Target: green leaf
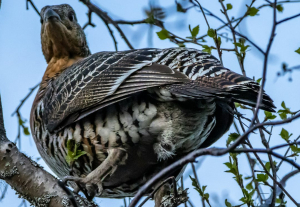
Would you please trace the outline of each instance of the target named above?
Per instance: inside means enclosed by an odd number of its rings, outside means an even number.
[[[190,176],[189,176],[192,182],[192,185],[196,191],[198,191],[199,194],[202,198],[204,194],[202,190],[199,186],[195,178],[193,178]]]
[[[249,8],[248,9],[248,13],[251,17],[252,16],[258,15],[257,14],[259,10],[257,8],[253,7]]]
[[[290,137],[293,135],[291,134],[289,134],[289,132],[283,128],[282,129],[280,134],[279,134],[284,140],[288,142]]]
[[[287,118],[287,114],[295,114],[289,110],[291,109],[289,108],[287,108],[284,101],[281,103],[281,105],[283,109],[278,110],[279,115],[281,118],[281,119],[285,120]]]
[[[236,140],[240,135],[237,133],[231,133],[231,135],[230,133],[226,142],[226,146],[228,147],[230,143]]]
[[[207,31],[207,35],[210,37],[214,38],[216,34],[214,29],[211,29],[211,28]]]
[[[284,109],[288,109],[287,108],[284,101],[281,103],[281,105]]]
[[[299,54],[300,54],[300,47],[296,50],[294,51]]]
[[[259,84],[260,84],[260,83],[262,79],[263,78],[260,78],[255,81]]]
[[[265,168],[266,168],[269,173],[270,171],[271,165],[270,167],[270,162],[268,162],[265,164]]]
[[[249,47],[251,47],[249,45],[245,45],[245,41],[242,40],[242,38],[240,39],[241,41],[237,43],[233,43],[235,46],[240,47],[240,51],[241,53],[245,53],[248,48]]]
[[[234,103],[236,108],[241,107],[240,103],[234,102],[236,103]]]
[[[203,197],[207,200],[209,199],[209,194],[207,193],[205,193]]]
[[[276,8],[279,12],[283,12],[283,8],[284,9],[282,5],[280,4],[279,3],[276,7]]]
[[[226,3],[226,8],[227,10],[231,10],[233,8],[232,4],[228,3],[227,5]]]
[[[231,203],[226,200],[228,199],[225,199],[225,203],[226,207],[232,207],[232,204]]]
[[[250,47],[249,45],[244,46],[246,45],[242,45],[240,51],[241,53],[245,53],[249,46]]]
[[[66,160],[69,165],[75,161],[80,157],[83,155],[84,155],[87,153],[84,151],[76,149],[78,148],[78,146],[75,142],[75,140],[69,139],[67,142],[67,153]]]
[[[76,153],[75,157],[74,155],[74,160],[76,160],[83,155],[87,154],[86,153],[85,151],[78,150]]]
[[[196,38],[197,34],[198,36],[199,30],[199,25],[198,25],[192,29],[191,33],[192,37]]]
[[[243,45],[240,43],[233,43],[235,46],[240,47]]]
[[[273,114],[271,113],[273,112],[264,111],[265,115],[265,120],[272,120],[276,118],[277,116]]]
[[[186,11],[186,9],[183,9],[182,5],[179,3],[177,3],[177,11],[180,12],[185,13]]]
[[[219,46],[220,46],[222,42],[221,39],[220,35],[217,39],[217,42]]]
[[[207,186],[202,186],[202,187],[201,189],[197,182],[195,178],[193,178],[190,176],[189,176],[192,181],[192,185],[197,192],[198,190],[199,195],[205,199],[208,204],[209,202],[209,195],[208,193],[204,193]]]
[[[266,174],[257,174],[257,179],[255,179],[259,182],[263,182],[264,184],[268,179],[268,175]]]
[[[211,54],[211,52],[212,48],[207,45],[202,45],[203,49],[203,51],[208,53]]]
[[[162,40],[164,40],[168,38],[169,38],[169,32],[167,30],[163,29],[159,32],[157,32],[158,37]]]
[[[23,131],[25,135],[30,135],[30,131],[29,133],[28,127],[25,127],[24,126]]]
[[[280,113],[279,116],[282,117],[280,118],[284,120],[287,119],[287,114],[285,113]]]
[[[252,181],[246,185],[246,189],[249,190],[253,190],[253,188]]]
[[[292,145],[290,146],[292,151],[295,153],[300,153],[300,148],[299,147],[295,145]]]
[[[150,14],[152,15],[148,15],[150,16],[146,19],[145,20],[146,23],[150,24],[154,24],[155,23],[155,19],[153,14]]]
[[[180,47],[185,47],[185,44],[183,43],[178,43],[176,44]]]
[[[24,121],[19,117],[19,121],[18,119],[19,123],[20,127],[21,126],[26,122]]]

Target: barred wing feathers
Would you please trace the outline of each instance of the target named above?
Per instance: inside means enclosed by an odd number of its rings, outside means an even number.
[[[188,77],[177,71],[175,71],[165,66],[153,63],[153,57],[161,50],[153,49],[146,49],[142,50],[136,50],[120,52],[102,52],[94,54],[71,66],[63,72],[47,86],[43,101],[44,107],[44,113],[43,120],[50,132],[69,124],[86,116],[94,111],[123,99],[134,93],[144,90],[148,88],[166,84],[189,81]],[[160,70],[148,69],[150,68],[157,68]]]
[[[235,73],[223,67],[217,59],[211,55],[195,49],[179,48],[172,48],[168,49],[146,49],[117,52],[102,52],[94,54],[71,66],[63,72],[47,86],[43,101],[45,109],[45,115],[43,118],[49,131],[57,130],[94,112],[106,106],[124,99],[135,93],[141,92],[153,87],[160,86],[170,91],[173,95],[190,99],[199,99],[212,98],[221,99],[227,102],[234,101],[254,106],[256,102],[257,96],[259,89],[259,85],[250,79]],[[273,102],[268,95],[264,94],[261,109],[272,111],[274,107]]]

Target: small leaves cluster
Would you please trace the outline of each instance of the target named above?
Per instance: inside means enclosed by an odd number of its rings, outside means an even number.
[[[293,134],[288,132],[286,129],[282,128],[282,129],[279,135],[280,135],[282,139],[283,139],[288,143],[290,143],[290,141],[291,143],[290,138]],[[292,157],[299,156],[300,150],[300,146],[299,148],[297,144],[291,144],[290,147],[293,153],[293,154],[288,157]]]
[[[233,142],[241,135],[237,133],[231,133],[231,135],[230,133],[226,142],[226,143],[227,148],[231,143],[232,142]]]
[[[212,38],[213,38],[213,39],[215,43],[217,48],[219,49],[221,45],[222,41],[221,42],[221,37],[218,37],[217,34],[216,30],[215,30],[211,28],[209,28],[207,32],[207,35]],[[208,53],[211,54],[211,50],[214,49],[216,49],[212,47],[207,45],[202,45],[203,49],[203,51]]]
[[[243,197],[239,200],[243,202],[243,204],[247,204],[248,206],[253,205],[253,201],[254,201],[252,198],[255,192],[251,184],[251,188],[249,184],[247,185],[249,185],[247,189],[244,188],[243,179],[243,175],[240,174],[238,168],[238,163],[237,154],[235,153],[230,153],[229,160],[229,162],[223,163],[230,169],[224,172],[232,173],[234,175],[233,179],[234,178],[240,187],[243,193]],[[231,205],[226,199],[225,202],[226,206],[231,206]],[[235,134],[234,136],[236,136]]]
[[[254,7],[248,7],[247,15],[248,14],[250,16],[256,16],[259,10],[260,9],[258,9]]]
[[[18,119],[19,126],[22,127],[23,131],[24,134],[28,136],[29,134],[30,136],[30,133],[28,127],[25,126],[26,120],[24,120],[20,117],[22,116],[19,116]]]
[[[192,29],[191,28],[190,24],[189,26],[189,30],[191,34],[191,36],[186,38],[191,39],[194,41],[196,41],[196,38],[198,34],[200,29],[199,30],[199,25],[198,25]]]
[[[163,29],[159,32],[157,32],[158,37],[162,40],[168,39],[169,37],[169,32],[165,29]]]
[[[87,154],[86,153],[85,151],[79,150],[78,149],[79,144],[74,142],[76,141],[75,140],[69,139],[67,142],[67,153],[66,160],[69,165],[73,165],[71,164],[74,163],[77,159],[83,155]]]
[[[293,112],[289,109],[291,108],[286,107],[284,100],[281,104],[282,109],[278,110],[278,112],[277,112],[281,118],[283,120],[287,119],[287,115],[294,115],[298,112]]]
[[[240,38],[239,40],[240,41],[236,43],[232,43],[239,48],[239,52],[238,50],[236,55],[239,57],[237,58],[239,58],[243,60],[244,60],[246,54],[246,50],[250,47],[249,45],[245,45],[245,41],[246,42],[244,38]]]
[[[196,179],[191,177],[192,176],[189,176],[192,182],[192,185],[194,188],[199,194],[209,205],[210,206],[209,199],[209,195],[210,194],[206,193],[205,192],[207,186],[205,186],[205,185],[201,187],[199,186],[197,181]]]
[[[264,110],[265,117],[264,121],[271,120],[275,119],[277,116],[271,112],[265,111]]]
[[[181,4],[177,2],[176,3],[176,7],[178,12],[180,12],[185,13],[187,10],[183,8]]]

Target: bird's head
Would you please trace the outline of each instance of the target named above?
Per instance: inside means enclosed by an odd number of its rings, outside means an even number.
[[[52,58],[63,58],[70,57],[68,58],[85,57],[91,54],[90,53],[87,43],[85,35],[80,25],[78,24],[75,12],[71,6],[67,4],[61,4],[63,5],[46,6],[42,9],[40,14],[41,18],[41,36],[42,50],[46,60],[48,64]]]

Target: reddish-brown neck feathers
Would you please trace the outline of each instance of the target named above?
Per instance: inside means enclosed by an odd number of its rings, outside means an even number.
[[[85,34],[80,26],[77,22],[76,16],[73,10],[69,5],[63,4],[64,5],[48,6],[44,7],[41,12],[41,20],[42,24],[41,31],[41,36],[42,50],[46,60],[48,64],[47,68],[42,80],[41,88],[46,87],[48,80],[60,74],[64,70],[79,60],[91,54],[87,45]]]

